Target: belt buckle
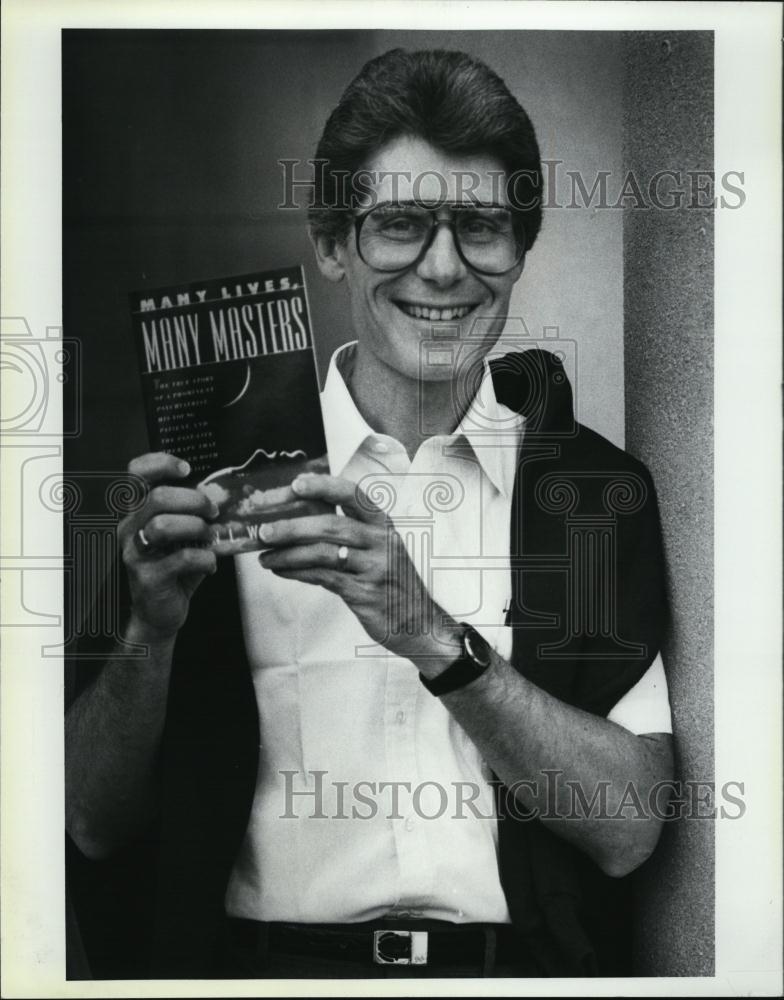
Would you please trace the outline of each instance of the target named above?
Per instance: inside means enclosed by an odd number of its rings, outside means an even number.
[[[423,965],[427,963],[428,947],[428,932],[424,931],[389,930],[374,931],[373,950],[373,959],[376,964],[413,965]]]

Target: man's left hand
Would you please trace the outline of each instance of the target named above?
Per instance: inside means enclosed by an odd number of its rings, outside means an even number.
[[[355,483],[343,478],[306,473],[296,479],[291,487],[300,497],[322,501],[341,508],[345,516],[333,513],[282,520],[265,525],[260,534],[264,544],[271,546],[260,555],[261,564],[281,577],[319,585],[339,595],[355,614],[371,638],[398,655],[415,658],[432,656],[439,649],[447,652],[450,646],[449,619],[430,596],[390,518]]]

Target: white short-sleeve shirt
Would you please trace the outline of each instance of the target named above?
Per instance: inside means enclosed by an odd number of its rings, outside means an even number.
[[[249,825],[226,892],[228,914],[265,921],[355,922],[393,915],[471,922],[509,922],[497,865],[497,827],[490,773],[476,747],[439,700],[426,692],[412,663],[373,643],[342,599],[320,587],[274,577],[252,553],[236,557],[243,627],[260,717],[259,772]],[[509,529],[516,456],[524,420],[497,402],[489,373],[456,432],[427,439],[411,461],[401,443],[370,428],[358,412],[339,370],[352,348],[350,344],[333,356],[321,401],[331,472],[356,482],[386,508],[433,597],[454,618],[472,623],[506,659],[511,656],[511,631],[504,623],[510,596]],[[667,685],[660,656],[641,679],[614,707],[607,718],[635,733],[671,731]]]

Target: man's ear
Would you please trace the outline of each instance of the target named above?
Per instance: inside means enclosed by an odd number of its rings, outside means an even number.
[[[345,275],[345,266],[344,261],[345,247],[335,237],[314,233],[313,229],[309,227],[309,237],[313,246],[318,266],[322,274],[329,280],[335,282],[341,281]]]

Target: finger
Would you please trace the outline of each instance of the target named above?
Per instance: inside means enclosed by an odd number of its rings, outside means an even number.
[[[363,550],[348,548],[348,558],[341,563],[339,556],[339,547],[332,543],[319,543],[295,546],[282,549],[266,550],[260,554],[259,559],[262,566],[275,571],[284,570],[297,570],[310,568],[319,569],[327,569],[345,573],[361,572],[367,565],[367,553]]]
[[[152,489],[148,497],[147,502],[140,515],[140,520],[147,521],[159,514],[172,514],[191,515],[209,520],[217,516],[218,512],[218,507],[209,497],[199,490],[190,488],[161,485]]]
[[[297,495],[310,498],[317,498],[342,507],[345,513],[362,522],[370,524],[377,524],[386,520],[386,514],[354,483],[344,478],[310,473],[303,473],[293,481],[292,488]]]
[[[273,523],[266,523],[260,531],[260,536],[265,543],[277,546],[330,542],[338,546],[346,544],[356,548],[366,547],[371,543],[368,531],[362,524],[350,518],[333,514],[327,514],[279,520]]]
[[[191,470],[187,462],[171,454],[160,452],[155,452],[142,455],[132,459],[128,466],[128,472],[134,475],[142,477],[151,485],[167,481],[175,481],[180,480],[188,476]]]
[[[211,500],[199,491],[182,487],[164,486],[156,486],[150,492],[142,509],[125,518],[118,527],[118,535],[122,542],[135,535],[139,528],[145,529],[145,534],[152,543],[146,532],[146,524],[159,514],[175,514],[190,515],[207,520],[215,518],[218,513],[218,508]]]
[[[276,576],[309,584],[321,586],[330,591],[339,595],[345,590],[346,582],[351,578],[340,572],[325,568],[315,568],[294,568],[273,570]]]
[[[329,462],[327,454],[308,461],[305,465],[305,471],[322,474],[329,474]]]
[[[197,543],[209,544],[213,537],[213,529],[205,520],[197,516],[165,513],[155,515],[144,526],[144,535],[153,548],[164,549],[176,545],[180,546]]]
[[[187,547],[177,549],[176,551],[157,560],[149,562],[142,561],[139,565],[139,577],[152,585],[159,585],[167,579],[174,579],[187,575],[208,575],[214,573],[217,568],[217,559],[214,552],[209,549],[201,548]]]

